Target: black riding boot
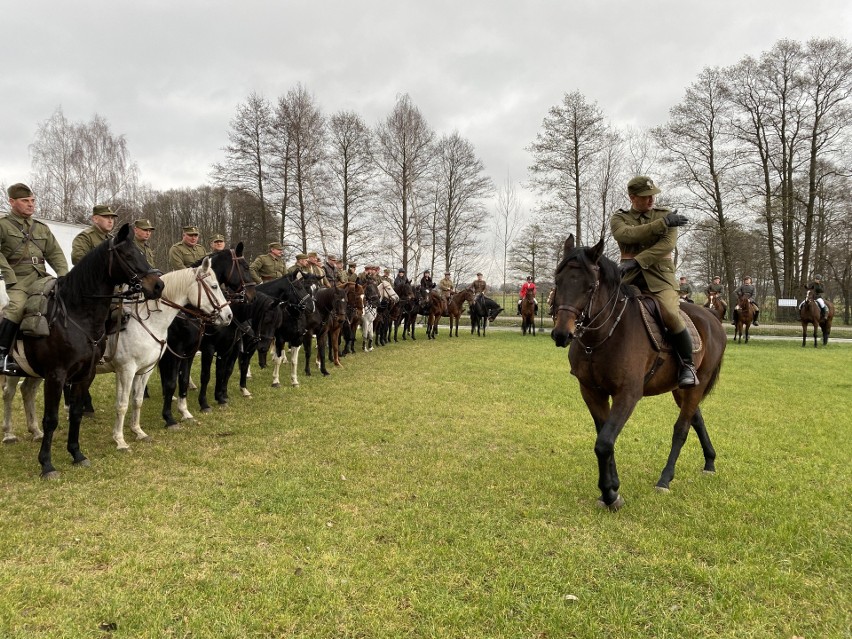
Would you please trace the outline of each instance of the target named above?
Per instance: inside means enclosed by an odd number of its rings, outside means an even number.
[[[732,313],[732,319],[731,324],[735,326],[736,326],[737,321],[738,317],[738,309],[735,308]]]
[[[11,347],[19,326],[19,324],[4,318],[0,326],[0,370],[0,374],[5,375],[19,376],[24,374],[9,354]]]
[[[758,318],[760,311],[756,309],[754,312],[754,316],[753,323],[752,321],[753,326],[757,327],[759,326],[758,319]]]
[[[693,346],[691,337],[687,329],[675,334],[670,334],[668,339],[680,359],[681,365],[678,380],[678,387],[685,388],[695,386],[699,384],[697,376],[697,372],[693,362],[692,353]]]

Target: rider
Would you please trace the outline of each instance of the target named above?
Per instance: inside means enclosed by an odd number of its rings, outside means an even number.
[[[528,290],[532,291],[534,303],[534,310],[536,314],[538,311],[537,298],[535,297],[536,291],[536,286],[531,275],[529,275],[521,288],[519,294],[519,299],[517,303],[517,315],[521,315],[521,304],[525,297]]]
[[[476,274],[476,279],[471,283],[471,287],[474,291],[475,294],[485,293],[486,287],[486,282],[483,278],[483,274],[480,272]]]
[[[406,274],[404,269],[400,268],[395,279],[394,278],[393,286],[395,290],[399,289],[407,283]]]
[[[428,269],[424,271],[420,281],[420,287],[424,288],[428,291],[432,289],[436,286],[432,279],[430,271]]]
[[[650,294],[657,299],[668,334],[667,338],[681,361],[678,383],[679,388],[694,386],[699,383],[692,356],[693,344],[689,333],[680,315],[678,287],[674,275],[673,253],[677,240],[677,228],[689,222],[684,216],[665,208],[654,207],[655,197],[661,191],[648,176],[636,176],[629,181],[627,187],[631,208],[627,211],[619,208],[611,217],[611,231],[620,248],[621,256],[620,267],[623,283],[636,285],[642,292]]]
[[[711,303],[711,296],[714,294],[719,301],[723,308],[722,317],[724,319],[727,308],[727,304],[724,298],[724,288],[721,282],[721,277],[717,275],[712,278],[712,282],[706,288],[705,293],[707,296],[707,300],[704,305],[705,307],[709,308]]]
[[[828,312],[828,307],[823,298],[824,289],[822,282],[822,276],[816,273],[813,280],[807,284],[806,289],[813,292],[812,295],[820,309],[821,316],[821,320],[826,320]],[[803,300],[799,307],[800,309],[805,305],[805,301]]]
[[[680,299],[689,303],[693,303],[693,301],[690,297],[693,292],[693,289],[691,285],[688,281],[686,276],[681,276],[679,279],[679,295]]]
[[[760,312],[759,308],[754,300],[754,296],[756,292],[755,288],[752,284],[752,280],[750,276],[744,276],[742,285],[735,290],[735,295],[738,298],[746,295],[753,307],[754,315],[752,323],[755,327],[759,326],[758,320],[759,312]],[[738,315],[739,305],[737,305],[732,314],[732,324],[736,326]]]

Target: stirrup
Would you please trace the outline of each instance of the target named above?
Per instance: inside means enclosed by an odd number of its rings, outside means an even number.
[[[679,374],[678,383],[678,388],[687,388],[697,386],[699,382],[696,369],[693,364],[686,363],[682,363]]]
[[[21,368],[19,366],[15,360],[8,353],[2,356],[2,361],[0,361],[0,375],[13,376],[28,376],[26,372]]]

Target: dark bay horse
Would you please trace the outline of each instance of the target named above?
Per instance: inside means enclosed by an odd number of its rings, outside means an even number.
[[[399,314],[394,323],[394,342],[397,342],[397,336],[400,323],[403,327],[403,332],[402,339],[406,340],[409,333],[412,340],[415,340],[415,333],[414,333],[419,307],[417,296],[409,280],[406,280],[405,284],[393,287],[399,297]]]
[[[458,337],[458,330],[459,320],[462,313],[464,303],[472,304],[474,296],[474,292],[472,288],[466,288],[452,295],[447,305],[449,321],[449,336],[453,336],[453,329],[455,326],[455,336]]]
[[[420,313],[426,317],[426,333],[428,339],[436,339],[438,324],[444,312],[444,303],[439,293],[433,289],[427,290],[421,287],[420,306]]]
[[[531,290],[527,290],[524,298],[521,303],[522,329],[522,334],[526,335],[529,331],[534,336],[536,335],[535,318],[535,293]]]
[[[620,494],[614,451],[616,439],[641,398],[671,392],[680,410],[674,426],[671,448],[667,462],[656,485],[659,490],[668,490],[675,473],[675,465],[691,426],[695,429],[704,454],[704,472],[715,472],[715,455],[699,406],[717,381],[726,345],[726,336],[721,324],[705,308],[692,304],[681,305],[681,309],[694,322],[704,347],[695,354],[699,384],[685,389],[678,389],[679,362],[674,352],[656,349],[645,328],[636,287],[622,285],[617,265],[603,255],[603,240],[593,247],[575,247],[573,234],[565,242],[563,256],[555,275],[555,324],[551,335],[558,347],[570,346],[569,357],[571,372],[578,379],[582,396],[594,421],[597,434],[595,449],[599,470],[600,502],[614,512],[625,503]]]
[[[66,275],[57,280],[47,313],[50,323],[50,334],[46,337],[31,337],[18,334],[15,357],[25,370],[28,366],[36,375],[44,378],[44,410],[42,426],[44,432],[38,456],[43,479],[56,479],[59,475],[52,463],[51,455],[52,439],[58,424],[58,413],[64,385],[71,384],[71,396],[67,450],[72,456],[74,465],[88,466],[89,462],[80,449],[79,434],[85,398],[96,372],[96,365],[103,355],[107,337],[106,326],[115,289],[119,285],[129,285],[128,293],[135,296],[141,292],[146,299],[159,299],[164,286],[159,274],[146,260],[143,253],[135,247],[133,234],[129,224],[124,224],[116,235],[93,249]]]
[[[808,290],[806,298],[799,307],[799,313],[802,326],[802,347],[806,347],[808,325],[813,324],[813,334],[814,348],[818,347],[817,327],[821,328],[823,345],[827,345],[833,320],[834,312],[834,307],[828,300],[824,300],[828,310],[826,318],[822,319],[820,307],[814,298],[812,290]]]
[[[474,301],[469,306],[469,310],[471,325],[471,335],[476,330],[478,336],[484,336],[489,322],[493,322],[504,309],[495,301],[489,298],[481,292],[474,297]]]
[[[743,334],[745,337],[745,342],[748,343],[749,339],[749,330],[754,318],[754,313],[751,301],[748,296],[742,295],[738,297],[735,325],[735,330],[733,340],[738,343],[742,343]]]
[[[303,338],[303,345],[305,353],[305,366],[304,371],[307,376],[311,375],[310,366],[313,338],[316,337],[317,345],[318,364],[322,375],[326,376],[330,374],[326,367],[326,346],[327,336],[333,317],[335,321],[342,322],[346,320],[347,307],[345,294],[342,288],[329,287],[316,290],[313,295],[313,311],[307,315],[307,330]]]
[[[355,282],[349,282],[343,286],[345,291],[347,306],[347,323],[348,327],[343,330],[344,348],[341,354],[343,356],[351,353],[355,354],[355,343],[357,336],[357,330],[360,325],[364,313],[365,295],[365,287]]]

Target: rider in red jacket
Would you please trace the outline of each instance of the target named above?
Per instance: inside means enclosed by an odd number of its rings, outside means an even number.
[[[527,276],[526,281],[522,286],[520,290],[518,303],[517,304],[517,315],[520,315],[521,303],[525,297],[528,290],[532,291],[534,297],[535,307],[535,311],[537,314],[538,310],[537,299],[535,299],[536,290],[536,286],[533,280],[533,276]]]

